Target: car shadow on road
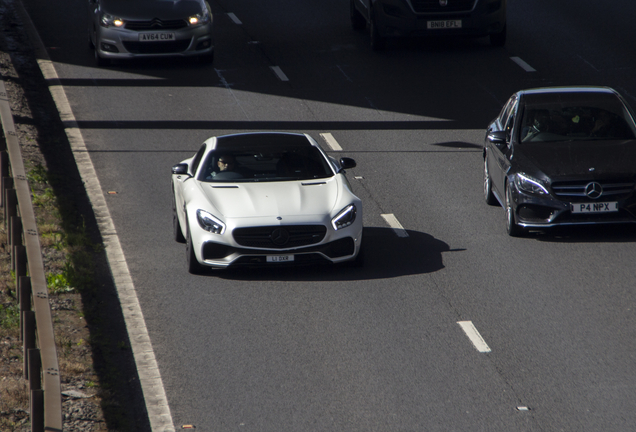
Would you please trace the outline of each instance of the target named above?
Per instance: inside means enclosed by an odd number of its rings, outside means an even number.
[[[533,231],[528,233],[528,237],[543,242],[566,243],[613,243],[636,242],[636,224],[616,224],[614,225],[593,225],[565,226],[557,227],[541,231]]]
[[[239,269],[232,269],[225,271],[211,272],[210,275],[229,280],[238,280],[325,281],[368,280],[399,277],[401,276],[436,272],[444,267],[441,253],[451,251],[448,245],[428,234],[407,229],[408,237],[398,237],[393,229],[380,227],[365,227],[363,236],[364,266],[356,267],[345,265],[318,265],[291,267],[282,267]]]

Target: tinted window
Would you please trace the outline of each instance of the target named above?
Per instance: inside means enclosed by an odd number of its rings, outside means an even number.
[[[515,103],[517,98],[516,95],[513,95],[504,106],[501,112],[500,111],[499,119],[502,125],[505,125],[511,111]]]
[[[521,137],[522,142],[568,141],[577,140],[617,140],[634,139],[636,135],[636,129],[633,123],[631,116],[621,101],[612,94],[574,93],[556,94],[533,95],[527,98],[522,120]]]
[[[199,180],[213,182],[249,182],[306,180],[330,177],[334,175],[330,166],[318,148],[311,146],[294,147],[280,146],[271,146],[267,148],[243,148],[239,150],[229,151],[231,150],[210,152],[204,163],[204,168],[199,176]],[[229,158],[233,163],[231,167],[219,162]]]
[[[206,144],[203,144],[192,160],[191,168],[191,172],[192,174],[196,173],[198,167],[206,148]]]

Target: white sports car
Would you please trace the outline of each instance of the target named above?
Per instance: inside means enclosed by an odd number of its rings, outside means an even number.
[[[353,192],[343,170],[357,166],[353,159],[343,157],[338,161],[326,155],[313,138],[306,134],[271,132],[258,132],[213,137],[206,140],[195,155],[172,168],[174,240],[186,243],[187,266],[190,273],[199,273],[208,268],[226,268],[230,266],[274,266],[286,264],[329,263],[350,262],[361,265],[362,217],[361,201]]]

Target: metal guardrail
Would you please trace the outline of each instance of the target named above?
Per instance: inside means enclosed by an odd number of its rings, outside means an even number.
[[[1,205],[4,209],[4,222],[11,251],[11,269],[15,272],[16,286],[16,296],[20,305],[20,332],[23,343],[24,361],[24,378],[29,380],[31,431],[36,432],[63,432],[61,390],[58,361],[46,279],[30,188],[27,179],[21,152],[4,82],[0,76],[0,115],[7,148],[0,148],[0,177]],[[1,141],[0,146],[5,147]]]

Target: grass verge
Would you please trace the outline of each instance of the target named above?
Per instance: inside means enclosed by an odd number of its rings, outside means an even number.
[[[32,194],[48,285],[62,386],[64,431],[134,431],[149,430],[143,400],[118,301],[95,220],[72,154],[63,126],[19,21],[9,2],[3,2],[0,6],[0,71],[6,86]],[[6,228],[0,225],[0,431],[30,431],[27,383],[22,376],[23,353],[19,333],[18,306],[16,300],[14,275],[11,271]]]

